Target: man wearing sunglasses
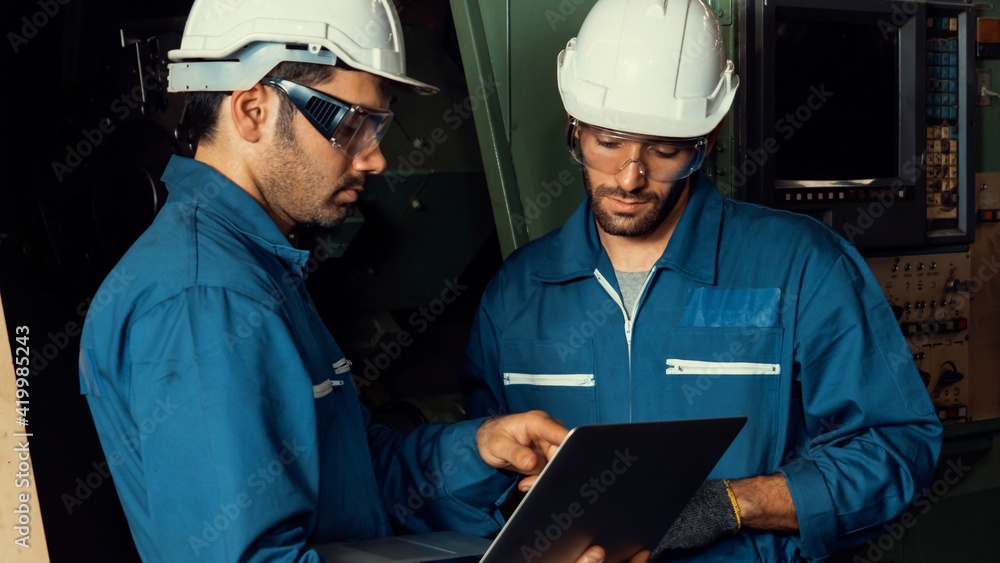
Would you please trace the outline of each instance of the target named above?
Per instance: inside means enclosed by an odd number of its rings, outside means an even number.
[[[587,198],[562,227],[512,253],[487,289],[474,323],[462,373],[472,416],[541,408],[570,427],[586,423],[745,416],[747,425],[658,545],[654,556],[687,561],[775,561],[822,560],[840,546],[861,543],[884,532],[880,525],[900,513],[929,482],[940,450],[941,427],[889,306],[861,257],[850,245],[813,219],[725,199],[700,167],[737,92],[738,80],[713,10],[699,0],[598,0],[558,59],[558,86],[568,117],[566,147],[582,170]]]
[[[490,515],[513,478],[501,469],[536,475],[567,433],[561,425],[539,412],[447,425],[426,425],[403,435],[371,424],[353,385],[350,363],[325,328],[303,284],[308,252],[293,248],[286,237],[295,226],[339,224],[364,187],[366,176],[387,168],[378,144],[392,120],[387,89],[390,83],[429,94],[436,89],[406,76],[399,19],[390,0],[295,0],[231,3],[197,0],[192,7],[180,49],[171,52],[170,91],[189,93],[185,119],[197,148],[193,159],[173,157],[163,176],[170,196],[153,223],[119,263],[108,279],[129,281],[103,286],[99,293],[110,297],[89,310],[81,342],[80,377],[138,551],[144,561],[320,561],[307,544],[374,538],[392,533],[390,514],[414,532],[447,528],[484,536],[498,527]],[[422,505],[411,509],[415,493]]]

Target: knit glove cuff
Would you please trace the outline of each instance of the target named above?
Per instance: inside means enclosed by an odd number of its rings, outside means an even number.
[[[697,548],[709,545],[728,535],[738,534],[742,524],[742,519],[736,499],[728,480],[711,480],[705,482],[694,494],[661,541],[651,557],[655,560],[664,550]]]

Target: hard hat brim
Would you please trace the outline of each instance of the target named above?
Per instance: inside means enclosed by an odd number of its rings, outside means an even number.
[[[392,86],[421,95],[432,95],[441,92],[438,87],[419,81],[407,76],[401,76],[389,73],[380,72],[370,69],[356,69],[373,74],[389,80]]]
[[[335,66],[338,62],[358,71],[363,71],[384,78],[397,87],[423,95],[438,93],[438,88],[402,74],[374,68],[327,49],[286,49],[284,43],[256,42],[231,53],[225,53],[178,49],[169,52],[170,59],[177,62],[171,63],[168,84],[168,92],[224,91],[238,91],[250,89],[281,62],[299,62]]]

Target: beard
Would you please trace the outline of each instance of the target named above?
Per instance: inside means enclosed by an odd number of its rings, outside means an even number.
[[[344,222],[350,202],[337,202],[338,198],[348,190],[362,191],[367,174],[349,171],[337,179],[332,188],[328,188],[331,180],[322,173],[322,169],[314,162],[303,162],[303,153],[296,138],[290,129],[284,130],[279,129],[278,141],[269,159],[270,163],[260,174],[258,188],[263,198],[272,209],[279,208],[299,227],[314,227],[329,228]]]
[[[642,237],[654,232],[666,219],[676,207],[687,186],[689,180],[685,179],[672,185],[664,198],[654,191],[640,190],[629,192],[616,185],[606,185],[594,186],[586,167],[581,167],[586,191],[596,222],[603,231],[613,236],[632,237]],[[652,203],[645,210],[634,213],[610,212],[601,205],[606,196],[628,203]]]
[[[331,194],[325,200],[315,204],[311,213],[306,213],[304,217],[296,220],[299,226],[328,228],[333,227],[343,222],[347,215],[348,208],[354,203],[339,203],[335,200],[343,193],[349,190],[362,191],[365,183],[365,173],[348,173],[340,178],[335,184]]]

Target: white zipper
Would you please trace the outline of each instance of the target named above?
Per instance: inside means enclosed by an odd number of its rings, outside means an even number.
[[[595,275],[598,281],[608,294],[615,302],[619,307],[622,312],[625,323],[624,327],[629,353],[629,365],[631,374],[631,341],[632,321],[627,313],[620,296],[601,273],[595,269]]]
[[[595,381],[594,374],[538,374],[516,373],[503,373],[503,381],[505,386],[512,385],[560,386],[569,387],[591,387],[595,386]]]
[[[720,362],[678,359],[666,359],[666,375],[713,375],[720,374],[743,375],[780,375],[780,364],[743,362]]]
[[[638,314],[639,306],[646,288],[654,270],[651,268],[647,275],[642,288],[639,293],[637,300],[635,309],[631,318],[627,313],[620,296],[611,285],[604,277],[599,270],[595,269],[594,273],[598,281],[608,294],[618,305],[623,315],[625,336],[627,344],[629,373],[629,422],[632,422],[632,375],[631,352],[631,343],[633,319]]]
[[[318,399],[327,396],[336,388],[344,386],[344,380],[331,380],[329,379],[321,383],[313,385],[314,398]]]

